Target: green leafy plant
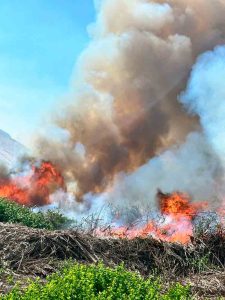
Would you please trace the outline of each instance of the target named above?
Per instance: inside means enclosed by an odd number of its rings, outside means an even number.
[[[45,213],[39,212],[34,212],[29,208],[20,205],[4,198],[0,198],[0,222],[19,223],[29,227],[36,228],[53,230],[62,228],[69,220],[58,212],[49,211]]]
[[[17,286],[8,295],[2,296],[1,300],[30,300],[65,299],[70,300],[74,299],[83,300],[105,299],[116,300],[143,300],[160,299],[165,300],[172,299],[177,300],[186,299],[190,299],[190,292],[189,287],[185,287],[180,284],[174,284],[166,293],[162,294],[162,288],[159,281],[152,278],[145,280],[139,274],[127,271],[122,265],[115,268],[110,268],[106,267],[102,264],[94,265],[76,264],[71,266],[67,265],[63,270],[48,277],[46,285],[42,285],[38,280],[32,283],[22,292]]]

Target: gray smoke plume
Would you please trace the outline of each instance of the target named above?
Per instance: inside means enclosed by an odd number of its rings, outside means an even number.
[[[3,181],[8,179],[9,177],[10,172],[6,165],[4,164],[0,164],[0,180],[4,180]]]
[[[143,214],[149,204],[151,209],[155,209],[155,196],[159,187],[165,192],[168,193],[178,190],[185,192],[192,196],[192,199],[198,201],[206,201],[210,204],[210,209],[217,209],[224,200],[225,191],[224,187],[225,181],[225,144],[224,140],[225,136],[225,87],[224,83],[225,73],[225,46],[218,46],[215,50],[206,52],[198,58],[196,63],[193,67],[186,91],[179,97],[180,101],[185,107],[190,114],[199,116],[200,121],[202,128],[202,133],[193,133],[188,135],[185,143],[178,147],[174,147],[168,150],[152,159],[146,164],[138,169],[131,175],[122,174],[118,175],[112,190],[106,197],[108,202],[112,202],[120,208],[138,205],[142,210]]]
[[[201,133],[192,133],[187,136],[185,143],[180,146],[176,146],[155,157],[145,164],[129,175],[122,173],[116,176],[115,183],[110,192],[105,195],[106,203],[112,203],[117,207],[118,211],[126,209],[130,207],[137,207],[142,215],[149,211],[153,211],[158,210],[156,198],[157,191],[159,188],[166,193],[171,193],[175,191],[181,191],[188,194],[195,201],[208,201],[210,209],[216,209],[219,205],[218,197],[220,192],[218,184],[221,179],[222,170],[220,160],[207,141]],[[217,203],[212,203],[214,199]]]
[[[200,129],[197,116],[187,115],[181,104],[177,101],[177,97],[185,87],[191,68],[197,56],[203,52],[211,49],[216,45],[225,43],[225,0],[170,0],[166,1],[128,0],[98,1],[98,14],[96,22],[89,28],[93,40],[82,54],[77,64],[74,82],[74,89],[65,105],[54,118],[54,125],[61,134],[56,138],[46,135],[39,138],[37,142],[40,156],[45,159],[49,159],[59,166],[68,182],[75,183],[73,188],[78,200],[88,193],[98,193],[106,191],[112,186],[117,174],[133,172],[146,163],[136,174],[146,169],[155,163],[148,160],[164,151],[173,144],[178,145],[184,141],[188,133]],[[210,151],[206,145],[206,152],[198,161],[193,158],[194,163],[187,167],[193,169],[186,174],[181,159],[188,159],[181,150],[177,150],[178,159],[174,159],[175,167],[171,165],[175,175],[171,177],[167,184],[161,171],[148,176],[150,181],[158,182],[157,186],[167,189],[169,182],[172,189],[177,187],[179,182],[184,190],[189,182],[186,176],[193,177],[195,171],[206,176],[217,169],[217,160],[210,162],[210,169],[204,166]],[[196,137],[189,137],[186,143],[197,144]],[[181,178],[176,184],[172,181],[181,176],[180,171],[184,176],[182,185]],[[197,182],[193,188],[192,193],[199,193]],[[164,154],[158,163],[163,170],[163,164],[159,162],[168,154]],[[198,155],[198,144],[192,153]],[[205,143],[204,138],[199,137],[201,145]],[[180,166],[180,170],[176,170],[176,164]],[[135,192],[133,196],[138,201]]]

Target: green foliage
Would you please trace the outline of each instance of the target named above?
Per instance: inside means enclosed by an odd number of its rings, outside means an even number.
[[[39,212],[34,212],[30,209],[26,207],[22,206],[11,201],[6,199],[0,198],[0,222],[19,223],[29,227],[47,229],[52,230],[61,228],[64,224],[68,221],[66,217],[57,212],[49,211],[45,213]]]
[[[9,295],[2,296],[1,300],[36,300],[65,299],[70,300],[74,299],[81,300],[107,299],[112,300],[143,300],[158,299],[167,300],[172,299],[177,300],[186,299],[190,299],[190,292],[189,287],[185,287],[179,284],[174,284],[164,295],[162,292],[162,288],[158,280],[152,279],[144,280],[139,274],[126,271],[124,267],[120,266],[114,269],[105,267],[101,264],[97,265],[88,265],[76,264],[69,267],[65,267],[62,271],[49,276],[45,285],[42,285],[38,280],[32,283],[22,292],[16,286]]]

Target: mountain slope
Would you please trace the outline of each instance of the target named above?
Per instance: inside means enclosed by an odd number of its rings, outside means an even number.
[[[6,165],[9,168],[13,166],[17,160],[19,156],[26,152],[26,148],[21,144],[12,138],[11,137],[10,135],[5,132],[1,130],[0,131],[0,164]]]

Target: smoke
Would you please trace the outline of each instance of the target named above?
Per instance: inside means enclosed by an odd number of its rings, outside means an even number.
[[[220,179],[221,173],[221,164],[219,159],[214,152],[212,148],[207,142],[202,134],[198,133],[192,133],[188,135],[184,144],[178,147],[174,147],[166,151],[159,156],[152,159],[146,164],[128,176],[125,174],[119,174],[111,192],[106,195],[106,202],[113,202],[119,211],[129,207],[137,207],[142,215],[149,211],[157,210],[156,197],[158,188],[162,189],[165,193],[171,193],[175,191],[181,191],[188,194],[196,201],[207,201],[211,204],[211,208],[215,208],[215,205],[219,205],[218,201],[214,205],[212,201],[218,193],[218,187],[217,183]]]
[[[0,164],[0,180],[5,180],[9,178],[9,174],[10,172],[7,166],[3,164]]]
[[[225,46],[220,46],[203,54],[198,58],[196,63],[193,67],[186,91],[182,93],[179,98],[181,102],[189,112],[191,114],[198,115],[202,128],[202,133],[192,133],[188,135],[185,143],[178,147],[171,148],[153,159],[130,175],[122,174],[118,175],[114,186],[111,192],[106,197],[108,202],[113,202],[120,210],[124,207],[128,207],[137,205],[141,208],[143,214],[148,205],[153,210],[157,208],[155,202],[155,196],[159,187],[167,193],[172,193],[173,191],[180,190],[191,195],[193,200],[201,201],[204,200],[208,202],[211,208],[217,209],[224,197],[225,145],[224,141],[225,123],[225,87],[224,83],[225,73]]]
[[[167,191],[174,189],[182,189],[200,197],[212,195],[213,178],[218,171],[218,160],[211,159],[212,151],[218,152],[214,145],[212,150],[201,135],[190,135],[184,145],[177,149],[166,151],[162,156],[149,160],[163,152],[169,147],[183,143],[188,133],[199,129],[198,116],[188,115],[176,98],[185,87],[192,65],[199,54],[225,42],[225,0],[172,0],[168,1],[120,0],[96,1],[98,12],[96,23],[89,28],[93,40],[82,54],[76,68],[73,91],[64,105],[53,118],[56,131],[61,133],[58,137],[48,135],[40,137],[37,142],[40,156],[51,161],[61,168],[67,182],[77,183],[72,188],[78,199],[89,193],[105,192],[113,189],[118,190],[118,199],[131,198],[141,202],[151,201],[157,185]],[[132,174],[125,179],[126,191],[129,190],[128,196],[116,186],[122,185],[118,174]],[[196,174],[202,178],[193,183]],[[207,183],[208,188],[202,188]],[[114,180],[118,183],[113,186]]]
[[[214,51],[210,51],[201,55],[193,69],[190,80],[188,84],[186,92],[181,95],[180,100],[190,112],[190,113],[198,115],[205,135],[208,141],[220,159],[222,167],[225,167],[225,142],[224,138],[225,130],[225,87],[224,83],[225,73],[225,47],[219,46],[221,47],[216,47]]]

